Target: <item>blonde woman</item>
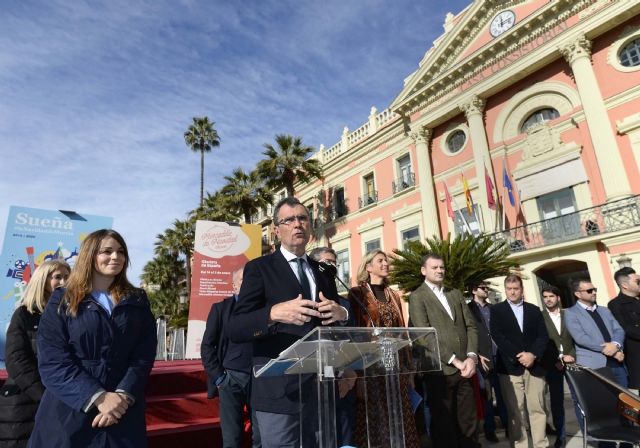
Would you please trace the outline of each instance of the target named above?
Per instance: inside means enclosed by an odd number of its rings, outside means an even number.
[[[45,309],[38,332],[39,370],[46,389],[39,408],[29,446],[67,448],[84,447],[147,447],[144,388],[155,358],[157,340],[155,322],[145,292],[130,285],[125,274],[130,261],[124,239],[114,230],[103,229],[92,233],[83,241],[78,258],[65,289],[56,289]]]
[[[44,390],[37,367],[36,335],[42,312],[53,291],[57,288],[64,285],[70,273],[70,267],[66,262],[58,260],[43,262],[35,271],[26,289],[23,297],[13,315],[6,336],[6,369],[8,373],[8,379],[0,391],[0,447],[25,447],[33,427],[35,415]]]
[[[350,289],[349,296],[356,326],[371,327],[371,319],[376,327],[404,327],[405,323],[402,312],[401,300],[398,294],[389,287],[389,263],[386,253],[380,250],[368,252],[359,267],[357,274],[358,285]],[[386,395],[385,381],[383,376],[373,376],[364,381],[358,380],[357,388],[355,446],[383,446],[388,439]],[[406,375],[401,375],[401,389],[403,404],[403,417],[405,444],[406,447],[419,447],[420,443],[409,399],[409,382]],[[358,303],[356,297],[367,308],[368,316]],[[367,400],[363,400],[366,394]]]

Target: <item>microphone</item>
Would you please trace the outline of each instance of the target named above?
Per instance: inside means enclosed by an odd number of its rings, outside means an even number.
[[[321,273],[327,272],[334,278],[338,280],[348,291],[350,288],[337,274],[337,268],[333,265],[324,261],[319,261],[319,269]],[[378,330],[377,326],[374,323],[373,319],[364,303],[354,294],[349,297],[353,298],[360,307],[366,314],[373,329]]]

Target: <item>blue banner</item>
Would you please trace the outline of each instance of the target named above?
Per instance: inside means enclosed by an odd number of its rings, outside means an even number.
[[[0,368],[4,368],[5,354],[5,340],[6,332],[17,303],[21,298],[31,275],[40,264],[50,259],[65,259],[73,268],[82,240],[90,233],[99,229],[112,227],[114,218],[89,215],[83,215],[69,211],[48,210],[11,206],[8,218],[2,251],[0,257]]]

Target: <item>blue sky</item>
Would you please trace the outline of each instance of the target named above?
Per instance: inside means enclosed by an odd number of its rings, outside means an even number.
[[[263,146],[279,132],[302,136],[305,144],[331,146],[339,140],[344,125],[354,130],[366,121],[372,105],[383,111],[401,90],[404,78],[417,69],[418,63],[442,30],[446,12],[459,13],[471,0],[322,0],[163,1],[111,0],[107,2],[7,0],[0,3],[0,238],[4,237],[9,205],[68,210],[114,217],[114,226],[128,241],[132,264],[130,278],[136,283],[145,263],[152,258],[155,236],[198,205],[199,195],[199,156],[184,145],[183,134],[194,116],[206,115],[215,122],[222,144],[205,158],[205,190],[217,191],[235,166],[251,170],[262,156]]]

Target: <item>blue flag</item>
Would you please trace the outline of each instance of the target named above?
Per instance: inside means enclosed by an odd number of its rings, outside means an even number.
[[[507,190],[509,198],[509,201],[512,206],[515,206],[515,198],[513,192],[513,186],[508,173],[505,165],[503,165],[503,185],[506,190]]]

